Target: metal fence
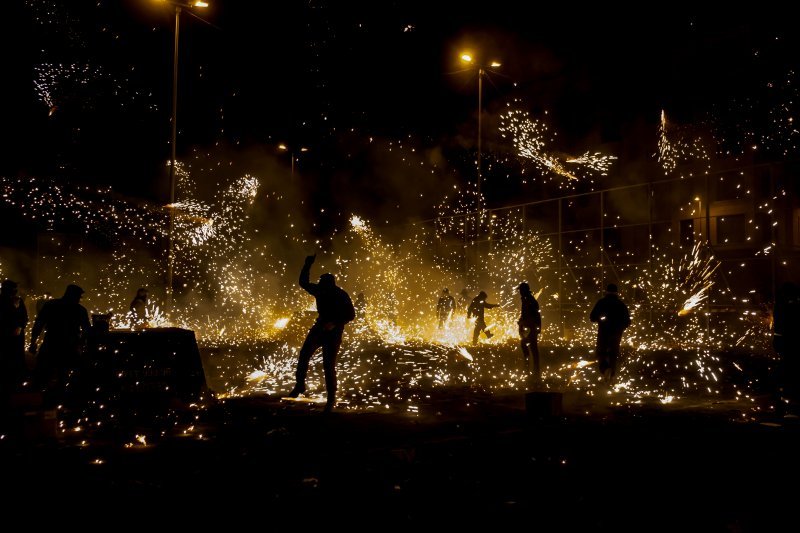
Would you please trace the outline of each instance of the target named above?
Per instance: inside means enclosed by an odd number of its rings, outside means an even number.
[[[684,278],[692,273],[686,262],[694,261],[693,269],[720,263],[708,279],[712,282],[698,312],[704,315],[709,330],[718,321],[741,320],[742,315],[767,320],[779,278],[794,277],[784,271],[795,268],[797,249],[790,232],[782,231],[793,224],[791,205],[777,197],[781,168],[774,165],[751,165],[693,177],[658,180],[436,218],[426,222],[435,262],[463,277],[465,286],[506,292],[520,280],[532,281],[549,293],[541,300],[543,311],[557,315],[562,332],[585,318],[587,305],[601,296],[608,282],[618,284],[623,297],[657,320],[656,313],[671,312],[676,303],[661,292],[690,290]],[[520,253],[535,256],[519,262]],[[518,272],[509,271],[516,264]],[[520,246],[533,249],[520,251]]]

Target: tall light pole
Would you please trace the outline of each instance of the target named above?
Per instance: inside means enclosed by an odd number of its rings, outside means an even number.
[[[489,67],[494,68],[499,68],[502,64],[496,61],[492,61],[488,66],[476,63],[472,55],[468,53],[463,53],[460,58],[463,62],[476,66],[478,73],[478,125],[476,169],[477,171],[477,191],[480,196],[482,177],[481,165],[482,147],[482,81]]]
[[[473,68],[477,68],[478,78],[478,125],[476,166],[477,174],[477,185],[478,201],[480,198],[482,183],[482,166],[481,162],[482,156],[482,94],[483,78],[486,74],[487,70],[491,72],[490,68],[497,68],[501,66],[500,62],[492,61],[489,65],[485,65],[476,61],[471,53],[466,52],[461,54],[460,58],[463,62],[473,66]],[[467,248],[469,229],[470,216],[466,213],[464,223],[464,242],[465,250],[464,254],[465,264],[465,273],[468,283],[470,278],[469,259],[469,248]]]
[[[180,30],[180,14],[183,8],[207,8],[209,3],[198,0],[191,3],[168,0],[158,0],[174,7],[175,13],[174,38],[173,71],[171,122],[171,138],[170,142],[171,148],[169,173],[170,189],[168,246],[167,269],[166,306],[167,312],[171,313],[174,299],[173,290],[174,255],[175,202],[176,182],[175,172],[176,168],[177,113],[178,89],[179,34]]]
[[[293,182],[295,161],[296,160],[295,151],[302,153],[308,152],[309,148],[301,146],[297,148],[291,147],[283,143],[278,145],[278,149],[285,152],[289,152],[290,156],[291,166],[291,179]]]

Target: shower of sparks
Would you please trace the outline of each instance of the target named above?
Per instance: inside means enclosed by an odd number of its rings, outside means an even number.
[[[632,281],[631,285],[643,291],[648,307],[634,307],[632,313],[637,319],[628,333],[630,345],[646,350],[673,347],[683,349],[705,345],[718,344],[722,348],[727,340],[725,336],[710,338],[705,327],[705,316],[696,315],[701,305],[707,302],[714,283],[713,276],[721,264],[703,248],[702,243],[697,243],[677,261],[672,251],[654,249],[655,260],[651,269],[644,270],[639,278]],[[659,328],[653,328],[649,319],[643,321],[645,311],[653,314],[653,320],[659,324]]]
[[[94,106],[94,99],[97,94],[113,96],[121,107],[133,102],[145,102],[148,110],[156,110],[155,104],[149,103],[150,95],[134,89],[129,88],[130,82],[125,79],[119,79],[101,68],[90,64],[75,64],[43,63],[34,67],[34,76],[33,85],[36,93],[42,102],[49,110],[49,116],[53,115],[62,107],[67,104],[83,109]]]
[[[689,161],[695,162],[704,161],[708,162],[711,158],[711,152],[707,141],[697,128],[688,126],[678,125],[668,121],[664,110],[662,110],[659,128],[658,147],[657,159],[661,164],[666,174],[673,172],[679,164]]]
[[[56,283],[79,282],[89,288],[85,299],[92,313],[114,313],[113,327],[136,328],[126,309],[137,286],[159,287],[164,265],[163,251],[170,212],[175,216],[176,277],[180,282],[172,325],[194,329],[204,349],[212,350],[213,387],[229,396],[257,393],[286,394],[293,384],[297,352],[315,315],[313,300],[296,283],[303,251],[319,253],[314,273],[331,272],[352,296],[363,291],[367,303],[363,317],[348,325],[339,359],[341,407],[357,409],[398,409],[417,414],[431,390],[439,387],[468,386],[477,390],[526,390],[529,376],[518,352],[518,284],[528,281],[541,304],[544,323],[540,341],[547,387],[579,389],[601,394],[592,353],[596,331],[586,318],[596,297],[583,288],[602,285],[601,277],[590,273],[592,246],[588,233],[566,233],[562,246],[570,252],[559,259],[557,237],[528,222],[524,208],[489,209],[474,186],[454,190],[437,205],[434,223],[414,223],[395,238],[362,216],[353,214],[344,228],[323,243],[307,239],[289,200],[265,187],[259,179],[248,175],[218,183],[216,195],[200,197],[195,178],[180,164],[177,201],[169,206],[144,204],[116,196],[109,190],[68,186],[41,179],[0,179],[0,199],[46,229],[69,228],[85,235],[103,234],[113,248],[106,263],[98,262],[98,273],[89,277],[70,261],[66,249],[72,246],[60,233],[44,233]],[[620,283],[634,319],[624,338],[625,356],[613,394],[622,402],[638,403],[648,398],[674,403],[690,393],[722,394],[728,389],[720,382],[727,373],[742,373],[715,355],[729,346],[754,345],[765,338],[765,326],[748,315],[739,322],[708,327],[707,307],[733,295],[714,287],[719,265],[703,247],[695,246],[690,253],[674,246],[654,248],[651,264],[619,272]],[[467,320],[463,301],[439,329],[435,315],[436,301],[444,286],[458,299],[463,288],[472,296],[482,289],[500,306],[485,313],[494,336],[472,345],[473,321]],[[247,221],[263,197],[271,207],[286,205],[284,216],[272,218],[268,236]],[[588,153],[562,162],[603,175],[613,157]],[[309,398],[323,402],[322,368],[315,358],[309,377]],[[148,327],[168,325],[158,308],[157,295],[151,288]],[[635,299],[625,292],[631,288],[642,293]],[[574,207],[571,199],[563,201],[566,210]],[[748,395],[747,389],[736,389],[739,397]]]
[[[571,180],[578,180],[577,176],[566,169],[559,158],[546,151],[547,145],[554,140],[556,133],[551,134],[547,126],[544,122],[532,119],[524,112],[512,110],[501,116],[504,121],[500,131],[505,136],[510,136],[519,156],[532,161],[539,170],[545,173],[552,173]]]
[[[549,128],[544,121],[531,118],[528,114],[520,110],[511,109],[509,103],[509,110],[501,116],[501,126],[500,131],[502,136],[511,140],[519,157],[525,160],[531,161],[538,170],[543,173],[545,177],[555,175],[566,178],[566,182],[560,182],[558,187],[574,187],[576,181],[586,181],[591,185],[594,175],[607,176],[612,161],[617,157],[596,152],[592,153],[588,151],[580,157],[565,157],[558,154],[549,146],[554,143],[557,136],[555,132],[551,133]],[[566,164],[575,165],[576,170],[567,169]]]
[[[466,348],[462,347],[459,347],[457,352],[467,360],[470,361],[474,361],[473,357]]]
[[[702,303],[707,300],[709,292],[714,283],[711,278],[720,265],[712,256],[704,259],[700,243],[696,243],[692,249],[681,261],[678,268],[678,274],[682,279],[679,286],[685,294],[689,294],[678,313],[680,317],[688,314]]]
[[[591,155],[588,151],[579,157],[566,160],[567,163],[582,165],[595,171],[604,176],[608,175],[608,171],[613,161],[617,159],[617,156],[604,155],[598,151]]]

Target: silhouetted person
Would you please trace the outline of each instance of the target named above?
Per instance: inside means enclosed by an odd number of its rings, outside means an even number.
[[[526,371],[530,371],[530,364],[529,360],[532,355],[534,371],[534,375],[537,379],[541,376],[540,365],[540,357],[538,347],[538,336],[541,330],[541,317],[539,305],[535,297],[532,293],[528,283],[522,282],[518,288],[521,299],[521,313],[518,322],[521,347],[524,359]]]
[[[318,318],[309,331],[299,354],[296,375],[296,385],[288,396],[296,397],[307,389],[305,383],[310,358],[317,349],[322,347],[323,363],[327,394],[326,413],[334,407],[337,389],[336,360],[341,343],[344,326],[355,318],[355,310],[349,295],[335,284],[335,277],[329,273],[321,274],[318,284],[310,283],[309,279],[311,266],[314,262],[316,255],[307,256],[300,274],[299,283],[302,288],[315,297],[318,314]]]
[[[12,391],[23,381],[26,372],[25,359],[24,330],[28,322],[28,315],[26,307],[18,293],[17,283],[10,280],[4,280],[0,286],[0,385],[4,391]]]
[[[477,344],[480,333],[483,331],[487,338],[491,338],[493,335],[491,332],[486,330],[486,326],[484,314],[486,308],[490,309],[499,306],[496,304],[491,304],[486,302],[487,294],[483,291],[481,291],[470,303],[467,315],[467,320],[474,316],[476,319],[473,334],[473,344]]]
[[[141,329],[147,326],[148,320],[147,304],[149,292],[146,288],[139,288],[135,297],[131,302],[130,307],[131,326],[135,329]]]
[[[358,320],[364,320],[366,315],[366,301],[363,292],[359,292],[356,296],[356,299],[354,303],[355,317]]]
[[[438,300],[436,309],[438,320],[438,328],[442,329],[449,320],[455,308],[455,300],[452,295],[449,294],[449,288],[443,288],[441,297]]]
[[[777,292],[773,312],[773,346],[780,358],[780,385],[784,402],[796,404],[800,398],[800,335],[800,287],[790,282],[781,284]]]
[[[630,324],[630,316],[627,306],[619,299],[617,286],[613,284],[608,284],[605,296],[596,303],[590,315],[590,321],[598,323],[598,330],[596,350],[596,355],[598,363],[598,369],[605,379],[607,383],[611,383],[616,373],[617,361],[619,357],[622,334]]]
[[[44,331],[44,339],[37,358],[36,373],[38,381],[50,393],[57,396],[65,392],[71,381],[71,376],[80,369],[81,356],[90,327],[88,312],[80,303],[84,290],[76,285],[68,285],[62,298],[48,301],[36,317],[32,331],[30,353],[36,353],[38,336]]]

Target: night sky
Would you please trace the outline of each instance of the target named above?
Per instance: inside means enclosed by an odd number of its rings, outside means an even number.
[[[609,6],[519,7],[519,3],[500,1],[474,8],[459,2],[254,2],[215,0],[209,9],[196,11],[207,23],[184,12],[181,19],[178,158],[192,158],[193,172],[219,167],[213,162],[224,161],[234,173],[272,168],[289,173],[288,157],[275,149],[280,142],[311,148],[297,164],[298,182],[324,205],[332,189],[347,189],[346,208],[367,208],[396,193],[399,186],[375,186],[391,161],[378,156],[369,139],[386,143],[401,140],[419,150],[439,150],[457,184],[471,179],[476,129],[476,75],[457,61],[462,50],[504,65],[484,83],[484,144],[496,159],[506,157],[492,119],[509,102],[539,117],[547,110],[551,126],[560,133],[561,149],[581,152],[604,143],[619,143],[630,124],[652,124],[653,140],[661,109],[683,122],[703,121],[710,111],[729,102],[752,100],[768,82],[785,77],[793,66],[796,43],[790,17],[775,8],[700,12],[675,5],[655,5],[635,11]],[[6,23],[11,54],[5,89],[9,92],[1,172],[7,175],[37,175],[93,184],[110,184],[120,193],[161,201],[166,197],[174,13],[169,6],[148,0],[57,2],[30,0],[13,5]],[[511,201],[508,183],[488,177],[485,191],[491,202]],[[72,69],[71,74],[47,77],[40,74],[47,65]],[[641,156],[653,154],[652,142],[641,149]]]

